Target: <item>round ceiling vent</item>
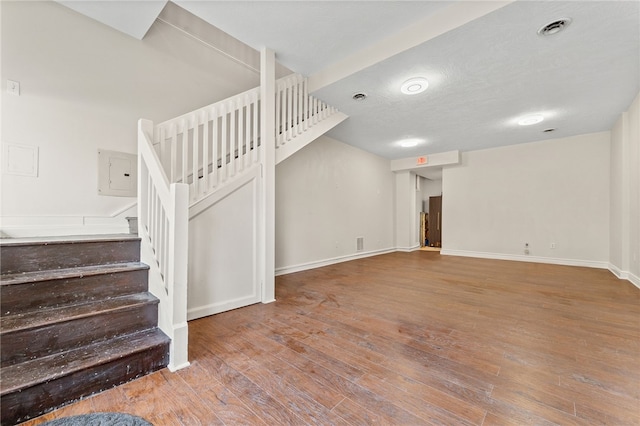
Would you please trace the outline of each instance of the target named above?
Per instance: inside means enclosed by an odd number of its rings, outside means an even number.
[[[547,133],[552,132],[556,130],[555,128],[546,128],[548,129],[544,129],[543,132]]]
[[[352,99],[358,101],[362,101],[366,99],[367,97],[368,96],[364,93],[356,93],[352,95]]]
[[[548,36],[556,34],[561,31],[565,29],[571,22],[571,18],[565,18],[556,20],[545,25],[538,30],[538,34],[541,36]]]

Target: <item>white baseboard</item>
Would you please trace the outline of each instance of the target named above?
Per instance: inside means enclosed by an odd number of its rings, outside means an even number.
[[[628,273],[619,269],[618,267],[610,263],[609,262],[608,268],[610,272],[614,274],[617,278],[622,279],[628,279]]]
[[[443,255],[459,256],[501,260],[520,261],[524,262],[541,263],[562,265],[569,266],[575,266],[588,267],[602,269],[609,269],[609,263],[607,262],[572,259],[556,258],[521,255],[516,255],[497,253],[483,252],[449,249],[442,249],[440,253]]]
[[[612,273],[618,278],[627,280],[631,282],[636,287],[640,288],[640,277],[637,276],[630,272],[621,270],[616,266],[610,263],[608,264],[608,270]]]
[[[170,359],[167,367],[172,372],[188,367],[190,363],[188,360],[188,324],[186,321],[179,323],[173,324],[172,329],[168,334],[165,330],[165,333],[171,337],[170,352]]]
[[[290,266],[280,267],[275,269],[275,275],[278,276],[317,268],[330,265],[349,261],[384,254],[391,253],[400,250],[393,248],[383,249],[342,256],[316,261]]]
[[[629,277],[627,279],[638,288],[640,289],[640,277],[637,276],[631,273],[629,273]]]
[[[245,297],[234,299],[228,301],[210,304],[202,306],[192,307],[187,309],[187,321],[189,321],[200,318],[220,313],[261,302],[261,300],[256,300],[256,296],[251,296],[249,297]]]
[[[420,245],[418,244],[408,247],[397,247],[395,251],[406,252],[410,252],[415,251],[420,249]]]

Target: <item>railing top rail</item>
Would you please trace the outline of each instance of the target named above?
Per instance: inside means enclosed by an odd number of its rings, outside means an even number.
[[[182,120],[188,120],[193,114],[201,111],[223,106],[229,102],[235,99],[246,96],[255,95],[259,96],[260,90],[260,86],[241,93],[224,99],[203,107],[197,109],[165,121],[158,124],[156,128],[165,128],[176,122],[180,122]]]
[[[297,83],[303,80],[304,80],[304,78],[301,74],[293,73],[276,80],[276,84],[280,86],[284,85]]]
[[[222,107],[232,100],[247,96],[256,95],[259,99],[260,87],[256,87],[248,90],[237,95],[232,96],[208,105],[186,113],[157,124],[157,128],[165,128],[177,122],[190,119],[193,114],[205,110]],[[276,80],[276,83],[279,87],[293,85],[304,80],[303,76],[297,73],[293,73]]]

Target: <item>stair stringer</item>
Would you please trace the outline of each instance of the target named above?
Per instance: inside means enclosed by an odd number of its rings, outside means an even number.
[[[336,111],[327,118],[321,121],[285,143],[277,147],[275,155],[276,160],[276,164],[278,164],[286,159],[332,129],[349,117],[342,112]]]

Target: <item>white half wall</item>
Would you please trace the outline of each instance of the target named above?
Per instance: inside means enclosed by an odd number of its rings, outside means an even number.
[[[538,261],[601,267],[607,267],[609,256],[609,166],[610,132],[602,132],[552,140],[463,153],[461,165],[443,169],[443,254],[454,254],[522,260],[529,257]],[[529,243],[529,255],[524,254],[525,243]]]
[[[393,250],[394,246],[394,194],[394,175],[390,170],[389,160],[379,157],[330,138],[323,136],[276,166],[276,273],[281,274],[302,270],[337,262]],[[356,251],[356,241],[357,237],[363,237],[363,251]]]
[[[7,175],[3,167],[1,216],[10,218],[10,225],[29,227],[41,225],[43,234],[47,227],[63,227],[68,223],[82,223],[86,217],[112,217],[135,202],[135,198],[98,196],[97,149],[136,153],[137,119],[144,118],[160,122],[260,85],[258,73],[190,37],[183,32],[157,20],[142,41],[136,39],[79,14],[55,2],[1,1],[1,15],[2,143],[37,147],[39,151],[39,168],[37,176]],[[6,79],[20,82],[20,96],[6,94]],[[122,218],[121,228],[127,228]]]

